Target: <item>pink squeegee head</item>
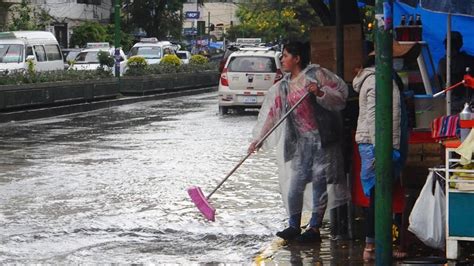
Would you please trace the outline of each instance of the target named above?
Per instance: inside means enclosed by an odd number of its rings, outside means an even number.
[[[211,221],[215,221],[215,215],[216,211],[214,207],[212,207],[205,196],[200,188],[196,186],[192,186],[194,187],[191,187],[187,190],[190,197],[196,206],[204,216],[207,219]]]

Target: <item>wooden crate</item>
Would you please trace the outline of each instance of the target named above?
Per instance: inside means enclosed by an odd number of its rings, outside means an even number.
[[[336,26],[325,26],[321,27],[316,27],[311,30],[311,59],[312,63],[320,65],[336,73]],[[344,78],[346,82],[352,82],[355,75],[354,70],[362,64],[363,56],[363,38],[361,25],[358,24],[354,25],[344,25]]]

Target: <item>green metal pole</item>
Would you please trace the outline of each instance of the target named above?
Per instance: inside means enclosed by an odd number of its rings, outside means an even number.
[[[381,266],[392,265],[392,174],[392,130],[393,126],[392,121],[392,108],[393,102],[392,95],[392,75],[393,47],[392,49],[393,35],[392,17],[393,4],[393,0],[376,0],[376,30],[375,35],[376,57],[376,133],[375,158],[376,174],[375,197],[375,227],[376,265]]]
[[[121,36],[120,22],[121,18],[120,14],[121,6],[121,0],[115,0],[114,11],[115,19],[114,17],[115,23],[115,44],[114,42],[115,50],[115,55],[114,53],[115,59],[115,75],[118,79],[120,76],[120,56]]]

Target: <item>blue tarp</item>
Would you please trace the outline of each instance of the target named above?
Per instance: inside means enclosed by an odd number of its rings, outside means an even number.
[[[462,15],[474,16],[474,0],[439,0],[435,1],[431,0],[420,0],[420,4],[423,8],[431,10],[436,12],[449,13],[453,14]]]
[[[423,26],[423,40],[427,42],[433,57],[434,63],[437,65],[439,61],[446,53],[445,47],[443,41],[445,40],[447,27],[447,14],[443,13],[434,12],[421,7],[420,6],[414,7],[398,2],[394,2],[394,24],[395,26],[400,24],[401,16],[406,14],[407,20],[410,15],[420,14]],[[474,56],[474,34],[472,34],[474,26],[474,17],[463,16],[459,15],[452,15],[452,31],[460,31],[464,38],[464,47],[461,49]],[[434,3],[438,1],[430,1]]]

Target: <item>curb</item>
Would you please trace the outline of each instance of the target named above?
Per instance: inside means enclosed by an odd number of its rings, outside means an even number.
[[[63,106],[48,107],[42,108],[18,111],[2,113],[0,113],[0,123],[5,123],[15,121],[28,120],[76,113],[87,112],[102,109],[139,102],[165,99],[198,94],[216,91],[218,87],[205,87],[207,88],[192,89],[174,92],[164,93],[146,96],[126,97],[119,99],[107,100],[75,104]]]

